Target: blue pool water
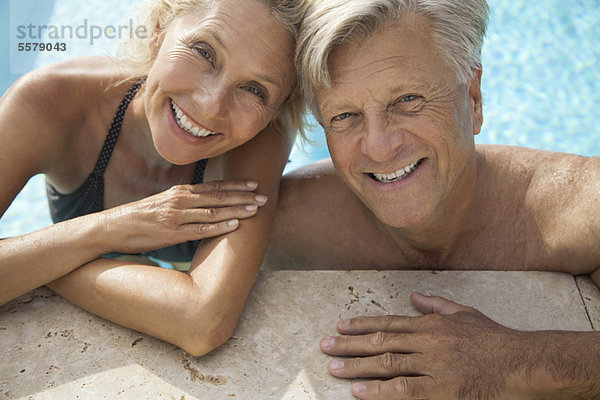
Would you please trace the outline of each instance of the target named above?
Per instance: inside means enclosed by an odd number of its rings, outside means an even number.
[[[492,13],[483,56],[484,72],[483,81],[485,122],[482,133],[476,139],[478,143],[501,143],[588,155],[600,155],[600,133],[596,119],[600,114],[600,44],[600,0],[548,0],[532,2],[527,0],[489,0]],[[114,0],[97,0],[85,2],[70,0],[13,0],[2,2],[1,9],[2,20],[0,48],[0,90],[5,91],[19,75],[10,73],[8,38],[15,33],[9,23],[19,18],[28,18],[36,24],[57,25],[80,25],[84,21],[105,28],[109,25],[127,24],[140,0],[125,2]],[[0,237],[12,236],[32,231],[50,224],[45,196],[43,176],[33,177],[0,221]],[[90,46],[89,40],[73,40],[68,54],[40,53],[31,59],[21,61],[17,67],[29,70],[65,57],[89,54],[111,54],[118,42],[114,40],[99,40]],[[328,156],[322,131],[316,126],[309,134],[316,144],[294,147],[287,171]],[[24,7],[23,3],[36,2],[42,6]]]

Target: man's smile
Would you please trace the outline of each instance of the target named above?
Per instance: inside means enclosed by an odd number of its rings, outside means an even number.
[[[370,176],[375,180],[382,183],[390,183],[398,181],[404,179],[417,169],[422,163],[423,159],[419,160],[390,173],[369,173]]]

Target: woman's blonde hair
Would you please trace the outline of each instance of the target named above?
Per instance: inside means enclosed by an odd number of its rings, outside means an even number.
[[[314,0],[308,10],[302,26],[297,48],[296,61],[302,81],[303,90],[313,111],[315,111],[314,89],[321,87],[327,87],[331,84],[328,68],[328,59],[332,51],[345,44],[363,39],[400,21],[403,16],[414,14],[426,17],[430,21],[438,49],[455,74],[458,81],[465,82],[481,67],[481,51],[488,21],[489,8],[485,0]]]
[[[154,60],[149,43],[151,37],[150,33],[158,29],[159,33],[168,27],[178,15],[191,9],[208,5],[212,0],[147,0],[139,10],[139,26],[143,26],[147,35],[143,37],[134,37],[120,46],[118,53],[119,59],[132,71],[128,79],[144,78],[150,69]],[[295,72],[295,80],[289,95],[282,105],[273,119],[284,131],[290,134],[299,133],[304,138],[306,107],[300,83],[299,73]],[[256,1],[265,6],[271,13],[292,35],[296,44],[298,38],[299,30],[308,5],[307,0],[239,0],[243,1]]]

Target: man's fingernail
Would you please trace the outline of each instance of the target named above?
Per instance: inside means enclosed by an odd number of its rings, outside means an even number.
[[[256,189],[258,185],[257,182],[251,181],[247,181],[246,183],[247,187],[249,187],[251,189]]]
[[[344,367],[344,362],[340,360],[332,360],[329,364],[330,368],[333,370],[338,370]]]
[[[365,383],[356,383],[352,385],[352,388],[353,392],[359,394],[365,392],[367,388]]]
[[[338,326],[341,328],[345,328],[346,329],[350,327],[350,320],[348,319],[343,319],[338,322]]]
[[[245,210],[250,212],[255,211],[257,210],[258,206],[256,205],[246,205],[245,208]]]
[[[323,339],[322,338],[321,345],[324,347],[329,348],[333,346],[335,341],[334,337],[327,337]]]
[[[260,195],[256,195],[255,198],[257,202],[262,203],[266,202],[268,198],[266,197],[268,196]]]
[[[240,222],[236,219],[234,219],[229,221],[228,220],[227,225],[231,227],[239,225],[237,224]]]

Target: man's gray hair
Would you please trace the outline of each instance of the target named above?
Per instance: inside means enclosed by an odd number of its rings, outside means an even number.
[[[481,50],[487,26],[489,10],[486,0],[313,0],[302,26],[298,42],[297,65],[300,69],[304,88],[310,102],[314,103],[314,89],[331,85],[328,67],[328,59],[333,50],[348,43],[363,39],[396,23],[408,14],[415,14],[425,17],[430,21],[434,34],[434,39],[442,56],[455,73],[458,82],[467,82],[481,66]]]

